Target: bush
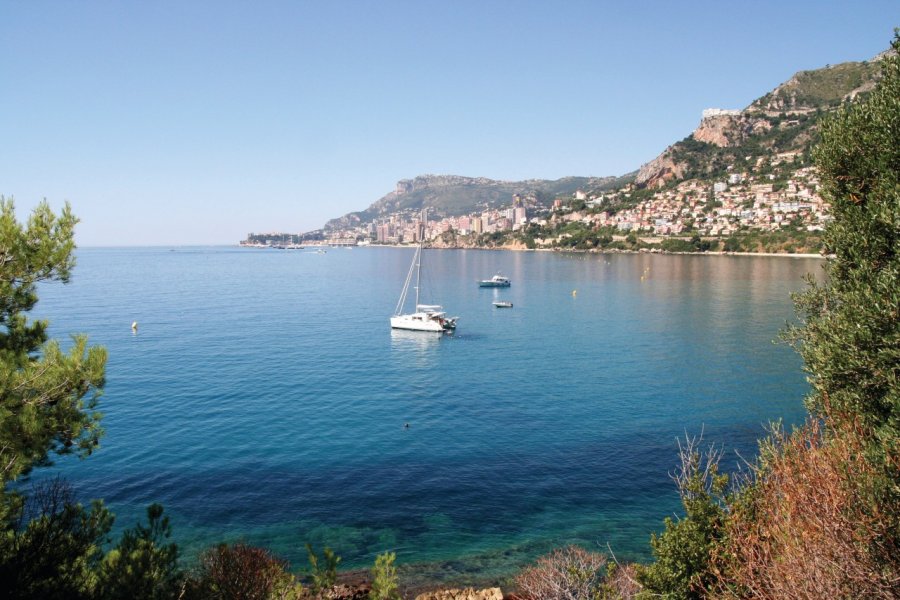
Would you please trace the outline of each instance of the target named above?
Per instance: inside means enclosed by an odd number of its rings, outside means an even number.
[[[331,588],[335,585],[337,577],[337,566],[342,559],[329,548],[325,546],[323,553],[324,565],[321,565],[318,557],[313,550],[311,545],[307,542],[306,546],[310,568],[311,588],[317,593]]]
[[[226,600],[267,600],[272,598],[287,599],[296,599],[301,597],[301,588],[287,571],[287,563],[275,557],[267,550],[239,543],[232,545],[222,544],[204,552],[200,559],[199,572],[187,584],[184,597],[188,599],[204,600],[210,598]]]
[[[153,503],[147,510],[148,527],[139,524],[124,532],[118,545],[105,556],[99,572],[98,598],[161,599],[177,597],[182,577],[177,569],[178,547],[173,543],[165,543],[171,535],[171,528],[168,517],[163,516],[163,506]]]
[[[815,156],[821,175],[823,195],[831,204],[833,219],[822,235],[826,253],[835,255],[827,261],[822,284],[810,278],[807,291],[794,297],[801,324],[788,328],[785,337],[794,344],[803,358],[812,390],[806,402],[812,416],[804,427],[789,436],[777,429],[764,444],[750,484],[735,498],[721,549],[714,560],[715,592],[724,597],[783,598],[898,598],[900,587],[900,60],[900,31],[892,43],[895,52],[882,60],[883,77],[870,95],[824,122]]]
[[[715,571],[720,574],[715,589],[723,597],[757,598],[896,598],[900,581],[900,551],[892,541],[888,516],[873,508],[869,494],[879,476],[878,471],[863,456],[863,438],[858,430],[846,429],[835,435],[825,433],[821,421],[810,419],[806,426],[787,436],[782,429],[774,429],[771,438],[763,443],[754,481],[734,504],[724,538],[726,542],[717,554]]]
[[[725,490],[728,484],[728,476],[718,472],[721,451],[711,447],[702,454],[698,449],[700,439],[689,437],[683,447],[679,442],[680,468],[673,476],[677,484],[686,516],[678,521],[666,518],[664,533],[651,536],[651,548],[656,561],[650,565],[637,567],[637,578],[647,592],[673,598],[700,598],[704,596],[704,591],[713,580],[710,562],[711,556],[722,534],[722,529],[726,514],[725,507],[726,503]]]
[[[94,501],[89,510],[77,503],[71,486],[62,480],[56,479],[35,486],[25,503],[17,503],[10,527],[0,539],[0,590],[5,590],[3,598],[33,598],[66,600],[92,597],[94,574],[102,558],[102,545],[107,541],[114,517],[99,501]]]
[[[369,596],[370,600],[399,600],[400,596],[398,590],[398,579],[396,569],[394,562],[396,557],[395,553],[387,552],[377,556],[372,572],[373,579],[372,586]]]
[[[604,555],[589,552],[577,546],[572,545],[565,548],[555,550],[549,554],[537,560],[536,564],[523,570],[515,579],[515,584],[522,598],[529,600],[592,600],[602,593],[603,579],[602,570],[608,561]]]

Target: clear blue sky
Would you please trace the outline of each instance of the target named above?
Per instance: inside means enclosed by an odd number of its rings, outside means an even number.
[[[396,181],[422,174],[453,174],[511,180],[586,175],[618,175],[634,170],[695,128],[705,107],[742,108],[800,70],[870,57],[887,48],[900,19],[898,0],[693,2],[519,1],[271,1],[35,2],[0,0],[0,194],[14,197],[20,218],[43,197],[57,209],[67,199],[81,219],[76,238],[82,246],[235,243],[249,232],[312,230],[331,218],[366,207],[394,188]]]

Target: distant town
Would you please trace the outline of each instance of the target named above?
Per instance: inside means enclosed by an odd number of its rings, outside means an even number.
[[[566,224],[577,223],[588,229],[611,231],[615,237],[632,235],[652,243],[666,239],[699,236],[706,238],[725,238],[752,232],[819,232],[829,219],[828,207],[818,193],[819,182],[814,166],[798,166],[799,154],[789,152],[760,160],[751,173],[732,173],[720,180],[711,182],[692,179],[656,191],[636,189],[632,184],[615,191],[594,194],[580,190],[570,196],[555,198],[550,207],[539,206],[533,197],[513,195],[508,206],[460,216],[436,216],[421,224],[419,211],[408,211],[391,214],[371,222],[352,227],[299,234],[275,233],[250,234],[241,244],[247,246],[287,248],[308,245],[399,245],[441,241],[467,239],[471,243],[461,245],[471,247],[488,234],[508,233],[512,236],[527,229],[535,234],[531,248],[565,248]]]

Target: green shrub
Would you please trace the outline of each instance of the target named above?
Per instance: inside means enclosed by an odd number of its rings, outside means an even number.
[[[712,553],[721,536],[725,517],[725,492],[729,477],[718,472],[721,451],[711,448],[702,454],[698,449],[699,438],[688,438],[685,446],[679,445],[681,465],[674,476],[685,511],[685,517],[676,521],[666,517],[664,533],[651,536],[651,548],[656,562],[637,568],[637,579],[644,587],[643,595],[673,598],[703,598],[705,590],[714,579],[710,564]]]
[[[311,545],[307,542],[306,546],[310,570],[311,586],[314,592],[320,592],[331,588],[335,585],[337,576],[337,567],[341,560],[328,546],[324,548],[323,553],[324,565],[320,564],[319,558],[313,550]]]
[[[163,517],[163,507],[158,504],[153,504],[147,508],[148,527],[138,524],[132,529],[126,530],[117,546],[105,556],[100,568],[97,598],[161,599],[177,597],[181,577],[177,568],[178,548],[174,543],[164,543],[172,535],[168,517]]]
[[[372,572],[373,579],[372,586],[369,596],[370,600],[399,600],[400,596],[398,590],[398,579],[396,569],[394,563],[396,556],[394,552],[387,552],[377,556]]]

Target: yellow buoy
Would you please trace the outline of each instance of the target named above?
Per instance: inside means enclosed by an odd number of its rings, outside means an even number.
[[[137,331],[138,327],[138,325],[137,321],[133,321],[131,325],[131,329],[134,331]]]
[[[576,296],[577,294],[577,290],[573,290],[572,293],[573,296]]]

